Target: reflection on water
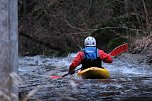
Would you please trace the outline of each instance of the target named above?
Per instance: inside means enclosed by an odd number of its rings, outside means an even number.
[[[43,56],[37,56],[33,57],[23,57],[19,59],[19,73],[22,79],[23,79],[23,83],[20,86],[20,94],[22,97],[39,85],[43,86],[31,97],[31,101],[38,99],[41,101],[63,101],[61,100],[69,101],[73,101],[71,100],[78,101],[76,100],[83,101],[109,101],[113,100],[130,101],[132,100],[137,101],[152,101],[152,68],[149,66],[138,64],[134,64],[127,60],[124,63],[123,59],[119,59],[115,58],[113,63],[112,64],[108,64],[104,63],[103,65],[108,69],[111,75],[110,79],[101,80],[95,79],[97,80],[84,80],[80,78],[78,78],[76,74],[67,76],[68,77],[57,79],[50,79],[49,76],[52,75],[61,76],[67,73],[68,67],[69,66],[72,59],[71,57],[59,58],[50,58]]]

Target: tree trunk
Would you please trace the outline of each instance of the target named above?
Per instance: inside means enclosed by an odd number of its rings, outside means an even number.
[[[17,0],[0,0],[0,100],[3,101],[18,101],[18,86],[17,88],[14,82],[14,75],[11,75],[17,73],[18,61],[18,22],[17,5]]]
[[[150,28],[149,24],[150,25],[149,23],[148,16],[148,12],[146,7],[145,0],[142,0],[143,5],[144,9],[145,16],[146,24],[146,29],[149,30],[149,26]]]

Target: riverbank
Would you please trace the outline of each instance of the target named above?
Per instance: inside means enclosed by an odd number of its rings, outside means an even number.
[[[150,36],[145,36],[139,37],[133,40],[130,44],[129,49],[130,47],[129,52],[133,54],[130,55],[128,56],[133,57],[134,61],[138,61],[140,63],[145,63],[151,65],[152,65],[152,35],[148,35]]]
[[[152,63],[150,63],[148,62],[149,58],[149,57],[143,54],[134,54],[128,53],[124,53],[119,56],[117,58],[130,63],[135,64],[147,65],[152,66]]]

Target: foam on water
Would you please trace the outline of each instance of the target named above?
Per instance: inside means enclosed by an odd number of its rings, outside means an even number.
[[[70,64],[76,55],[77,54],[73,53],[66,57],[55,57],[51,58],[49,57],[43,56],[25,57],[19,58],[19,71],[23,73],[24,72],[29,74],[33,76],[26,75],[24,76],[30,77],[30,81],[28,77],[24,84],[26,85],[24,89],[27,93],[27,88],[31,89],[31,87],[33,87],[38,84],[41,84],[46,86],[41,90],[39,94],[39,98],[43,97],[44,99],[51,98],[57,93],[57,98],[59,98],[57,92],[61,92],[61,94],[63,90],[63,94],[69,95],[75,98],[82,98],[78,100],[89,98],[86,100],[91,99],[88,101],[99,101],[103,99],[104,100],[113,100],[117,99],[120,100],[123,98],[129,98],[134,95],[137,99],[138,94],[140,97],[136,100],[140,99],[145,96],[149,97],[152,93],[151,94],[152,73],[152,69],[145,66],[144,65],[129,63],[128,60],[124,62],[123,60],[115,58],[113,62],[114,63],[109,64],[107,63],[103,63],[103,67],[107,68],[109,71],[111,75],[111,79],[103,80],[86,80],[80,79],[76,76],[76,72],[74,75],[68,76],[64,79],[52,80],[44,79],[44,77],[47,78],[51,75],[57,76],[61,76],[67,73],[68,68]],[[40,68],[40,69],[48,67],[53,68],[50,66],[59,67],[57,68],[50,69],[47,71],[35,71],[35,69]],[[50,87],[47,87],[47,84],[51,84],[54,86]],[[27,72],[30,70],[34,71],[34,73],[32,72]],[[77,67],[77,68],[81,67],[81,65]],[[130,101],[130,98],[129,100],[126,101]],[[72,85],[72,90],[71,88]]]
[[[124,75],[129,75],[127,76],[132,75],[137,76],[141,75],[145,75],[150,74],[149,70],[146,69],[149,69],[142,65],[131,64],[126,62],[124,62],[120,60],[117,60],[117,59],[113,62],[115,63],[109,64],[105,63],[104,62],[103,67],[106,67],[109,71],[111,74],[116,74],[117,76],[117,74],[121,75],[119,74]],[[151,69],[150,70],[151,72]]]
[[[51,58],[43,56],[38,55],[38,56],[29,57],[19,58],[19,63],[20,65],[33,66],[52,66],[57,67],[61,68],[59,67],[64,67],[68,68],[72,61],[76,56],[77,53],[72,53],[70,54],[66,57],[59,58],[55,57]],[[114,59],[113,63],[109,64],[107,63],[103,63],[103,67],[106,67],[109,71],[112,74],[116,74],[118,73],[122,75],[126,74],[127,75],[131,74],[132,75],[144,75],[148,73],[152,73],[147,70],[145,70],[145,67],[141,66],[141,67],[138,65],[132,64],[116,59]],[[81,65],[77,67],[78,68],[82,67],[81,66]],[[19,70],[23,71],[21,69],[21,68]]]

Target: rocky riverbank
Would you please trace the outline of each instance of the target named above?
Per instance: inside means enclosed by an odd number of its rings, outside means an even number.
[[[149,59],[150,58],[145,55],[141,54],[136,54],[126,53],[122,53],[124,54],[119,55],[121,56],[115,57],[124,61],[126,61],[133,64],[136,64],[141,65],[139,64],[143,65],[147,65],[151,66],[152,64],[148,62]]]
[[[135,39],[137,40],[132,41],[134,42],[130,44],[131,49],[130,50],[131,53],[136,55],[133,56],[135,56],[135,60],[138,59],[137,62],[139,60],[140,61],[141,60],[145,62],[146,63],[150,64],[151,66],[152,62],[152,35],[148,36],[144,37],[145,36]]]

